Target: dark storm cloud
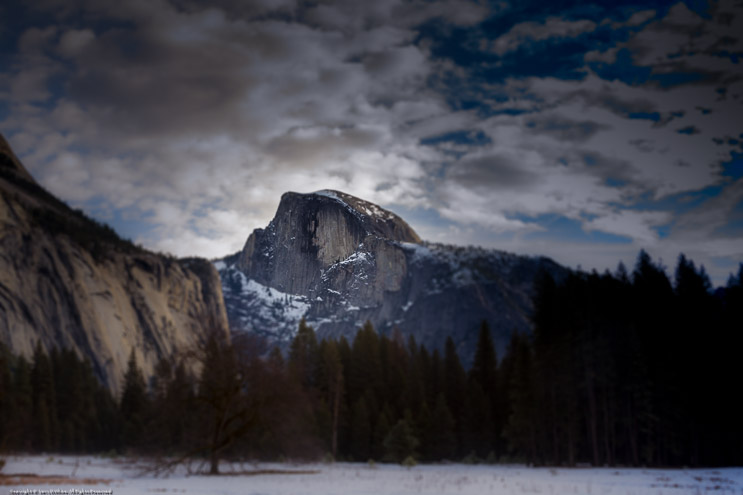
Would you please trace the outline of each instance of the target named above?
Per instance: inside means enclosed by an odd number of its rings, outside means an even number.
[[[562,141],[569,141],[577,143],[584,142],[589,139],[601,130],[608,130],[608,126],[600,123],[586,120],[582,121],[577,121],[569,119],[563,119],[552,117],[541,118],[537,117],[526,122],[526,125],[532,133],[547,135]]]
[[[523,165],[511,157],[494,155],[463,159],[450,169],[448,178],[467,188],[476,189],[482,189],[496,192],[503,189],[511,190],[511,191],[530,187],[540,180],[539,175],[524,169]]]
[[[184,132],[195,132],[218,125],[235,113],[234,108],[251,85],[251,81],[241,74],[241,68],[250,62],[244,50],[231,50],[229,45],[210,44],[192,47],[184,43],[170,43],[154,37],[151,33],[122,30],[103,34],[94,45],[75,58],[80,69],[70,75],[68,96],[101,120],[108,120],[108,125],[130,135],[151,135],[155,133],[178,134]],[[232,124],[242,124],[239,119]]]

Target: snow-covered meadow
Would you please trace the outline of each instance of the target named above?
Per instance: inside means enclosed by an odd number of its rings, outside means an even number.
[[[183,466],[168,476],[156,476],[145,471],[147,463],[121,458],[112,459],[88,456],[10,456],[0,475],[1,492],[8,494],[86,494],[110,492],[116,495],[163,493],[179,493],[239,495],[363,495],[450,494],[454,495],[515,494],[665,495],[678,494],[743,494],[743,468],[697,469],[618,469],[610,468],[590,469],[532,468],[521,466],[422,465],[411,468],[382,464],[373,465],[345,463],[325,464],[222,464],[223,475],[213,476],[189,473]]]
[[[743,468],[699,469],[589,469],[533,468],[521,466],[473,466],[453,464],[407,468],[384,464],[222,464],[223,475],[213,476],[190,473],[183,467],[167,476],[156,476],[145,471],[147,463],[121,458],[114,459],[86,456],[12,456],[7,458],[0,479],[5,494],[77,494],[110,492],[116,495],[155,493],[181,493],[254,495],[361,495],[454,494],[458,495],[511,494],[669,495],[674,494],[743,494]]]

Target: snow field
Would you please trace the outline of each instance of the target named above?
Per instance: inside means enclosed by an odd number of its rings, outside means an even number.
[[[12,490],[38,490],[38,495],[53,490],[112,490],[114,495],[165,493],[240,495],[406,495],[419,494],[442,495],[524,494],[619,495],[729,494],[743,495],[743,468],[699,469],[626,469],[598,468],[594,469],[530,468],[522,466],[474,466],[450,464],[417,466],[410,469],[395,465],[378,464],[374,465],[345,463],[327,464],[256,464],[222,463],[222,476],[192,475],[183,466],[167,477],[157,477],[143,471],[147,464],[142,461],[120,458],[112,459],[88,456],[18,456],[6,458],[6,465],[2,472],[0,493],[10,494]],[[12,475],[24,473],[45,476],[60,476],[71,480],[60,484],[36,484],[8,485]],[[258,470],[284,473],[245,475],[237,472]],[[110,481],[89,484],[94,479]],[[287,474],[296,470],[300,474]]]

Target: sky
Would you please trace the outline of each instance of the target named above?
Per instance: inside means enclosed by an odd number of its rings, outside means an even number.
[[[641,248],[673,271],[680,252],[704,267],[715,285],[722,285],[743,259],[743,5],[742,1],[617,1],[327,0],[216,0],[13,0],[0,3],[0,129],[33,176],[53,193],[147,248],[180,256],[222,257],[240,250],[253,229],[268,225],[283,193],[335,189],[372,201],[401,215],[425,240],[496,248],[523,254],[544,255],[570,267],[613,271],[621,260],[631,269]]]

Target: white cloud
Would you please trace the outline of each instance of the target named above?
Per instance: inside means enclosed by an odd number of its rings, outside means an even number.
[[[627,237],[646,244],[655,244],[659,239],[656,228],[668,223],[673,216],[668,212],[654,211],[644,211],[620,210],[599,217],[586,222],[583,227],[588,231],[599,231]]]

